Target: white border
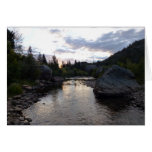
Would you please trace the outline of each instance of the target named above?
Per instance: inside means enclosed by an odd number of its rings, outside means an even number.
[[[146,36],[150,60],[152,56],[152,23],[151,16],[152,12],[150,0],[140,0],[142,1],[134,0],[129,0],[125,1],[119,0],[75,0],[77,1],[69,0],[43,0],[38,1],[34,0],[4,0],[0,2],[0,70],[0,141],[1,144],[0,151],[22,152],[33,151],[42,151],[47,152],[52,151],[59,152],[63,151],[67,152],[71,152],[85,151],[90,152],[94,151],[125,152],[131,151],[136,152],[136,151],[141,152],[145,151],[148,152],[152,151],[151,140],[152,142],[152,98],[151,94],[152,86],[152,82],[148,81],[146,83],[146,126],[106,126],[88,127],[74,126],[70,127],[66,126],[51,127],[39,126],[28,127],[6,126],[6,49],[6,30],[7,26],[145,26],[146,30]]]

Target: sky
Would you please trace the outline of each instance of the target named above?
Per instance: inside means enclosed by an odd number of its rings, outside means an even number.
[[[13,29],[22,35],[23,40],[22,44],[26,51],[29,46],[30,46],[34,49],[33,53],[38,53],[45,54],[48,60],[50,59],[50,56],[54,55],[58,58],[60,62],[62,61],[66,61],[70,60],[72,63],[74,60],[81,61],[92,62],[101,61],[107,58],[113,54],[128,46],[130,44],[137,40],[143,39],[145,36],[145,31],[143,27],[124,28],[120,27],[121,28],[101,27],[46,27],[15,27]]]

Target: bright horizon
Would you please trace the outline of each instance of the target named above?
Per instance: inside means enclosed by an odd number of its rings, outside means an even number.
[[[117,28],[89,27],[35,27],[16,27],[12,28],[12,27],[8,29],[13,29],[19,33],[20,34],[22,34],[23,40],[22,44],[25,50],[27,50],[30,45],[34,50],[35,55],[39,53],[47,55],[46,56],[47,60],[50,60],[49,56],[55,55],[59,60],[60,64],[61,62],[62,61],[66,61],[70,60],[72,62],[75,60],[79,61],[92,62],[101,61],[107,58],[118,51],[126,47],[130,44],[137,40],[143,39],[145,37],[145,33],[144,28],[140,27],[126,28]]]

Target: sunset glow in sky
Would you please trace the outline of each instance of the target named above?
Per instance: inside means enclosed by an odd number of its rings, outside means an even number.
[[[23,43],[22,44],[26,50],[30,45],[36,51],[33,53],[39,53],[40,51],[43,55],[43,53],[47,56],[51,56],[55,54],[57,58],[61,61],[65,61],[69,60],[74,61],[74,60],[91,62],[96,61],[101,61],[120,50],[127,46],[131,43],[137,40],[143,39],[145,37],[144,32],[145,34],[144,28],[141,27],[137,28],[114,28],[92,27],[60,27],[62,28],[54,27],[51,28],[47,27],[18,27],[13,29],[15,29],[18,33],[22,34],[23,39]]]

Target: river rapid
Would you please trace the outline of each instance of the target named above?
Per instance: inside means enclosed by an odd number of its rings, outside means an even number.
[[[32,119],[31,125],[144,125],[144,112],[141,108],[134,106],[128,102],[124,101],[126,99],[107,99],[113,101],[107,102],[102,99],[96,99],[92,87],[86,85],[85,81],[92,81],[92,78],[86,78],[72,78],[64,81],[61,86],[50,90],[47,95],[41,98],[39,102],[35,103],[27,109],[23,111],[24,115]],[[117,102],[120,104],[115,104]]]

